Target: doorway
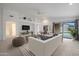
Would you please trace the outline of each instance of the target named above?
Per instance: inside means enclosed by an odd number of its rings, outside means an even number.
[[[7,21],[6,24],[6,38],[9,38],[17,36],[16,35],[16,22],[12,21]]]
[[[67,29],[71,28],[75,28],[75,21],[72,21],[68,22],[64,22],[63,25],[63,38],[70,39],[74,38],[71,36],[73,35],[71,35],[69,30]]]

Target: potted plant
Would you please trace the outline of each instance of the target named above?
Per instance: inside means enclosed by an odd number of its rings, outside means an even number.
[[[70,33],[73,37],[75,40],[77,36],[77,29],[73,28],[68,28],[68,29]]]

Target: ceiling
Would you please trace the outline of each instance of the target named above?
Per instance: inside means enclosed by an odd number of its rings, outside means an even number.
[[[42,17],[54,18],[57,17],[68,17],[75,16],[79,16],[79,5],[77,2],[75,5],[75,3],[71,5],[70,5],[67,3],[8,3],[10,4],[6,3],[5,4],[1,4],[6,8],[7,8],[17,11],[26,15],[29,14]]]

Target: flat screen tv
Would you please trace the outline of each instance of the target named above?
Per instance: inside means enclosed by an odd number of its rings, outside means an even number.
[[[22,25],[22,30],[30,30],[30,26],[28,25]]]

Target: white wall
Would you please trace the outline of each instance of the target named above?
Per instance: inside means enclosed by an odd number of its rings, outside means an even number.
[[[3,38],[5,41],[6,37],[6,22],[10,21],[8,22],[12,21],[11,22],[13,21],[14,22],[16,22],[16,21],[18,18],[18,14],[17,13],[10,10],[8,10],[4,8],[3,9],[3,20],[2,18],[3,22],[3,35],[4,37]],[[15,17],[10,17],[10,15],[13,15]]]
[[[19,33],[20,34],[22,32],[27,32],[24,30],[22,30],[22,25],[29,25],[30,26],[30,30],[28,31],[33,31],[34,33],[35,27],[34,29],[35,25],[34,24],[29,22],[23,21],[18,21],[17,24],[17,30]]]
[[[35,17],[33,16],[31,16],[29,15],[25,17],[31,17],[33,21],[28,21],[28,19],[25,20],[24,21],[22,17],[26,15],[24,15],[19,13],[13,10],[8,9],[4,8],[3,9],[3,37],[4,35],[3,39],[6,39],[6,22],[8,21],[12,21],[16,23],[16,36],[20,35],[21,32],[23,32],[22,27],[22,25],[29,25],[30,27],[30,31],[34,31],[32,32],[37,33],[40,31],[42,31],[42,25],[39,21],[35,21]],[[13,17],[10,17],[10,15],[13,15]],[[37,26],[38,23],[38,28]],[[38,19],[37,18],[37,20],[38,20]]]
[[[18,36],[21,32],[24,32],[22,31],[22,25],[29,25],[30,26],[30,31],[33,31],[36,35],[38,32],[43,32],[43,23],[42,22],[44,21],[41,19],[41,17],[38,16],[30,15],[30,14],[28,14],[30,11],[27,11],[28,12],[27,15],[23,14],[14,10],[9,8],[5,8],[3,7],[3,14],[2,14],[3,19],[2,20],[3,20],[2,26],[3,26],[2,30],[0,28],[1,32],[2,32],[3,29],[3,35],[4,36],[3,39],[6,39],[6,35],[5,35],[6,34],[6,28],[5,25],[6,25],[6,21],[14,21],[16,23],[16,35]],[[52,22],[50,20],[48,25],[49,26],[49,29],[48,32],[52,32]],[[33,21],[28,21],[28,19],[24,20],[21,18],[24,17],[24,16],[28,18],[28,17],[31,17],[31,18]],[[10,17],[10,15],[13,15],[13,17]],[[0,14],[1,14],[1,13]],[[48,19],[49,20],[49,19]],[[1,21],[1,20],[0,21]],[[1,24],[1,23],[0,24]],[[0,25],[1,26],[1,25]],[[1,34],[0,34],[1,35]],[[1,37],[2,37],[2,36]]]

